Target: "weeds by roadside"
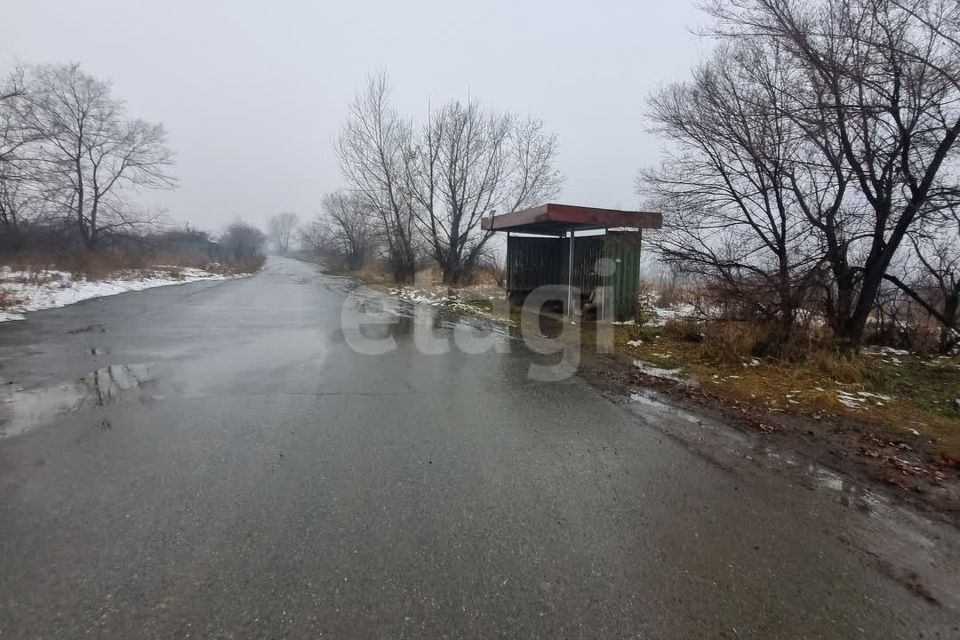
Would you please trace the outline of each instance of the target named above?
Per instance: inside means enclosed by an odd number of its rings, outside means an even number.
[[[819,420],[839,418],[877,426],[898,433],[929,438],[940,453],[952,460],[960,461],[960,359],[954,357],[917,355],[894,349],[870,349],[858,354],[844,353],[808,344],[792,358],[757,357],[765,335],[755,328],[730,322],[702,323],[668,322],[662,327],[618,326],[616,333],[617,348],[653,366],[670,369],[679,369],[713,392],[769,412],[804,415]]]
[[[11,291],[4,287],[0,286],[0,312],[13,307],[21,302],[20,298],[14,295]]]

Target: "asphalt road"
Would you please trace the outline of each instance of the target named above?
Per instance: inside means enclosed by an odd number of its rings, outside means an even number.
[[[497,336],[501,349],[428,355],[418,345],[414,322],[405,317],[363,335],[395,339],[396,349],[380,355],[357,354],[341,328],[341,308],[350,283],[320,274],[314,266],[277,258],[254,278],[153,289],[36,313],[0,327],[0,376],[6,384],[0,414],[0,638],[567,638],[960,638],[950,579],[959,566],[930,566],[929,584],[903,570],[897,559],[919,549],[929,559],[956,542],[950,529],[929,530],[857,490],[837,495],[836,477],[806,487],[793,475],[718,463],[716,456],[669,436],[668,419],[683,419],[651,402],[638,406],[610,401],[576,376],[559,382],[536,382],[527,375],[534,357],[515,341]],[[426,316],[435,336],[449,336],[455,325]],[[898,544],[875,546],[893,527]]]

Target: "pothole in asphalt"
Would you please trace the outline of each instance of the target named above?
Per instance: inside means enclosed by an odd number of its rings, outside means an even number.
[[[113,365],[98,369],[77,380],[44,387],[24,389],[5,384],[0,390],[0,438],[18,435],[48,423],[62,415],[88,408],[105,406],[118,400],[132,390],[139,388],[153,378],[152,366],[148,364],[131,364],[127,365]]]

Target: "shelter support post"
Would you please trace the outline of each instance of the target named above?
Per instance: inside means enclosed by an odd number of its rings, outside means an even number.
[[[510,253],[511,245],[510,241],[511,235],[510,231],[506,231],[506,263],[505,282],[508,298],[509,299],[511,292],[511,281],[510,274],[511,270]]]
[[[599,300],[599,307],[597,317],[598,321],[604,322],[610,319],[606,317],[607,305],[607,301],[608,295],[606,295],[609,290],[607,281],[608,276],[604,259],[601,253],[601,259],[597,266],[597,271],[601,274],[597,286],[599,286],[602,294]],[[604,227],[604,240],[608,234],[608,227]]]
[[[567,305],[567,317],[569,321],[573,322],[573,282],[574,260],[574,226],[571,224],[569,232],[569,244],[568,253],[567,274],[568,278]]]

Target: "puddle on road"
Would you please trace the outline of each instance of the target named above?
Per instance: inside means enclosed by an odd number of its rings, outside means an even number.
[[[126,393],[140,387],[153,378],[152,366],[145,364],[114,365],[98,369],[75,381],[31,389],[0,388],[0,438],[15,436],[50,422],[62,415],[92,407],[101,407],[117,401]]]

